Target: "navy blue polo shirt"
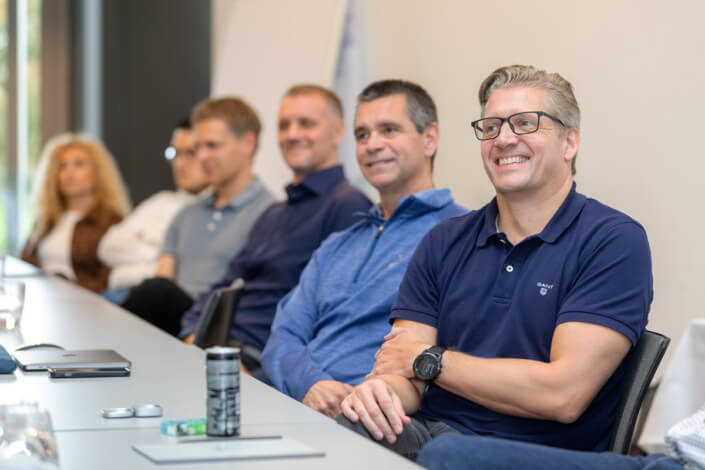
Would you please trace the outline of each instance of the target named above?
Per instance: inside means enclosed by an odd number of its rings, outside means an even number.
[[[207,292],[201,294],[194,306],[183,315],[180,336],[185,336],[193,332],[209,292],[215,289],[229,285],[237,278],[242,278],[246,284],[241,291],[231,330],[231,336],[259,349],[263,349],[269,334],[278,301],[297,284],[300,275],[314,251],[328,235],[346,228],[359,219],[354,213],[368,210],[372,203],[345,179],[342,166],[335,166],[310,175],[297,185],[286,186],[287,200],[271,205],[258,219],[250,232],[245,246],[230,262],[225,276]]]
[[[549,362],[553,331],[563,322],[585,322],[603,325],[624,334],[634,345],[645,328],[653,293],[650,251],[645,231],[638,221],[576,192],[574,184],[571,192],[541,233],[526,238],[514,247],[496,227],[497,209],[496,199],[478,211],[442,222],[427,234],[418,247],[407,270],[390,317],[410,320],[436,327],[438,345],[480,357],[493,358],[521,358]],[[621,365],[599,392],[584,414],[573,424],[511,416],[495,412],[432,384],[423,396],[419,414],[424,417],[445,422],[464,433],[475,433],[581,450],[605,450],[618,398],[618,388],[624,372]]]

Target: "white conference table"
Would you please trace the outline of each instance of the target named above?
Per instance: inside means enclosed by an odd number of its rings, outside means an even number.
[[[641,448],[650,453],[666,451],[664,436],[673,425],[692,415],[705,404],[705,319],[700,318],[692,321],[683,334],[670,361],[655,395],[640,438],[638,443]]]
[[[114,349],[132,362],[132,372],[130,377],[76,379],[50,379],[45,372],[26,372],[18,370],[12,375],[0,375],[0,404],[34,400],[50,412],[57,440],[61,469],[115,468],[146,469],[159,467],[131,449],[131,445],[155,442],[173,443],[178,439],[160,435],[159,426],[162,420],[199,418],[205,416],[206,389],[205,380],[205,352],[194,346],[187,345],[94,294],[56,277],[30,274],[13,276],[26,282],[25,305],[20,332],[0,332],[0,343],[10,352],[20,344],[44,342],[58,344],[67,349]],[[420,468],[407,460],[339,426],[332,420],[248,376],[243,376],[241,383],[241,432],[245,435],[280,435],[298,440],[326,453],[325,457],[220,462],[176,465],[170,464],[169,468],[272,468],[289,468],[300,465],[310,468],[358,468],[364,461],[374,468]],[[162,418],[105,419],[99,414],[102,408],[134,405],[140,403],[157,403],[164,409]]]

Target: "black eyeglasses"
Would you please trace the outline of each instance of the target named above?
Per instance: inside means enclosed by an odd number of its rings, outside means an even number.
[[[480,140],[490,140],[496,138],[500,133],[502,124],[506,121],[514,134],[519,135],[523,135],[533,133],[538,130],[541,116],[545,116],[556,122],[564,127],[567,127],[561,120],[542,111],[530,111],[513,114],[505,118],[493,117],[488,117],[474,121],[470,124],[474,128],[476,137]]]

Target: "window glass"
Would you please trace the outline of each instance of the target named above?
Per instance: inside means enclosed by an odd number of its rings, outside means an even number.
[[[41,143],[40,121],[41,101],[41,0],[15,0],[15,7],[18,13],[13,19],[8,17],[8,0],[0,0],[0,252],[18,252],[30,229],[33,217],[29,213],[29,194],[39,155]],[[10,73],[18,74],[17,110],[12,114],[8,104],[8,79]],[[8,149],[10,137],[15,140],[18,150],[15,163],[9,161]],[[9,46],[11,42],[18,48],[17,63],[9,63]],[[17,136],[7,135],[9,123],[12,128],[20,130]],[[9,37],[9,30],[24,37]],[[15,25],[10,29],[10,22]],[[14,247],[11,240],[15,240]]]

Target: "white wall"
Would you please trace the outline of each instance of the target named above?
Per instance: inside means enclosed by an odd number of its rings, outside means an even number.
[[[672,0],[668,2],[594,0],[590,2],[568,2],[561,0],[482,2],[463,0],[355,0],[363,18],[369,80],[400,77],[425,85],[438,104],[441,124],[441,146],[436,165],[436,186],[450,187],[459,202],[474,209],[489,200],[493,193],[481,166],[478,145],[468,123],[478,117],[477,88],[486,75],[499,66],[514,63],[532,64],[562,74],[573,83],[582,111],[582,145],[578,154],[578,190],[631,215],[644,224],[650,239],[654,263],[655,295],[649,327],[678,339],[690,318],[704,315],[701,266],[705,266],[705,223],[702,206],[705,155],[701,114],[705,111],[705,29],[702,25],[705,3],[698,0]],[[268,118],[276,114],[276,103],[287,85],[303,78],[301,73],[266,53],[264,69],[255,60],[261,51],[303,45],[297,57],[315,56],[320,63],[330,63],[329,49],[304,43],[312,30],[297,28],[300,19],[320,17],[314,29],[326,35],[326,2],[309,0],[296,2],[266,0],[287,10],[277,29],[269,26],[278,7],[268,14],[244,19],[233,16],[224,21],[225,5],[251,5],[259,2],[216,0],[214,11],[221,21],[220,36],[245,20],[255,35],[247,44],[254,61],[237,64],[238,74],[222,75],[226,64],[234,61],[231,55],[215,52],[215,88],[245,80],[250,87],[244,95],[256,92],[269,107],[264,113]],[[263,137],[274,143],[273,135]]]
[[[281,97],[291,85],[302,82],[329,85],[333,78],[341,36],[346,2],[342,0],[305,0],[303,9],[300,2],[281,0],[214,0],[213,77],[212,96],[230,95],[241,96],[257,110],[263,122],[263,129],[255,162],[255,171],[275,194],[284,197],[283,186],[290,181],[292,174],[283,162],[277,143],[277,115]]]

